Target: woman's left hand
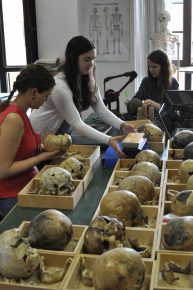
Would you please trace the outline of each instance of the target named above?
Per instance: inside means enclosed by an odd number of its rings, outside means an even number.
[[[125,122],[121,124],[121,128],[120,128],[124,135],[127,135],[129,133],[137,132],[136,128],[132,125]]]
[[[149,106],[152,106],[155,110],[159,110],[160,108],[160,104],[156,102],[151,99],[146,99],[146,101],[145,99],[143,103]]]
[[[119,143],[126,137],[123,135],[119,136],[110,137],[108,144],[108,145],[112,147],[117,154],[119,154],[119,156],[123,158],[127,156],[121,151],[121,150],[119,146]]]

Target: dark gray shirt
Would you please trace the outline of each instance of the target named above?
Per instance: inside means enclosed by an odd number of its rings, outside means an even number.
[[[162,102],[162,97],[161,95],[157,96],[150,95],[149,90],[150,92],[150,79],[148,76],[144,78],[143,79],[137,92],[134,98],[138,98],[142,100],[151,99],[156,102],[161,104]],[[179,89],[179,85],[178,81],[174,78],[172,78],[170,90],[177,90]]]

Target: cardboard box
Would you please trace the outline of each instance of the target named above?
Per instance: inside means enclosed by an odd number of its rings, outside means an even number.
[[[60,281],[56,283],[52,284],[48,284],[42,283],[40,282],[37,276],[37,271],[35,271],[31,278],[25,279],[22,280],[22,284],[15,281],[10,280],[2,281],[1,277],[0,279],[0,289],[5,290],[26,290],[24,289],[31,290],[43,290],[41,289],[48,290],[61,290],[63,289],[63,285],[66,280],[71,268],[71,265],[66,270],[66,272],[64,278]],[[66,262],[71,260],[71,264],[74,258],[74,256],[70,255],[50,253],[43,253],[39,252],[39,254],[45,258],[45,266],[53,270],[55,269],[53,268],[63,268]]]
[[[64,248],[63,250],[52,250],[36,249],[39,251],[49,253],[49,252],[54,253],[63,253],[67,254],[74,255],[80,252],[82,245],[82,240],[83,242],[85,232],[87,228],[87,226],[79,225],[74,225],[72,226],[73,230],[73,234],[72,237],[68,243]],[[18,228],[18,229],[20,232],[22,237],[27,237],[27,232],[30,221],[25,221],[24,220]]]
[[[76,256],[76,258],[73,262],[70,274],[67,278],[63,285],[63,289],[74,290],[72,289],[80,290],[87,289],[94,290],[94,286],[89,287],[85,286],[81,280],[80,277],[80,267],[81,259],[84,259],[85,264],[86,268],[92,272],[93,266],[97,258],[97,256],[95,255],[91,255],[81,254]],[[154,274],[155,268],[154,261],[144,259],[144,261],[146,269],[146,273],[145,278],[144,285],[146,285],[146,289],[144,286],[144,289],[152,290],[153,284]]]
[[[193,275],[184,274],[175,272],[173,272],[174,277],[176,278],[178,277],[179,279],[175,281],[171,284],[167,283],[163,277],[163,272],[166,268],[168,264],[168,262],[172,261],[181,267],[186,267],[190,261],[192,265],[193,263],[193,254],[187,253],[174,253],[170,252],[166,253],[162,252],[157,254],[157,263],[155,266],[155,273],[154,288],[152,289],[156,290],[160,289],[161,290],[165,289],[170,290],[190,290],[192,289],[193,281]]]
[[[137,133],[133,132],[135,133],[129,133],[122,142],[122,146],[128,148],[137,148],[142,149],[144,145],[144,133]],[[143,146],[141,148],[140,145],[142,142]]]
[[[73,180],[73,182],[75,189],[71,194],[70,196],[63,196],[47,195],[43,195],[31,193],[38,182],[39,184],[39,178],[34,178],[19,192],[18,197],[18,205],[22,207],[46,208],[65,209],[73,209],[75,208],[83,193],[84,188],[83,181]]]

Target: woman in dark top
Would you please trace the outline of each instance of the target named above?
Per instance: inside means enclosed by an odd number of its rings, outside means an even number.
[[[154,107],[155,111],[159,111],[162,101],[162,92],[165,90],[178,90],[179,86],[178,82],[172,75],[172,65],[170,61],[166,52],[160,49],[151,52],[147,58],[148,71],[148,75],[143,79],[139,88],[134,98],[137,98],[142,100],[144,104]]]

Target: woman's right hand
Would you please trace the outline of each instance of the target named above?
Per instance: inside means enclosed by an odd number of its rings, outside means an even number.
[[[51,160],[54,159],[60,155],[60,154],[59,150],[56,150],[51,152],[45,151],[42,152],[38,155],[39,161],[40,162],[47,160]]]
[[[116,153],[120,155],[122,157],[126,157],[126,156],[121,150],[119,146],[119,142],[123,140],[125,137],[125,135],[120,135],[122,136],[118,136],[110,137],[108,144],[110,146],[114,149]]]

